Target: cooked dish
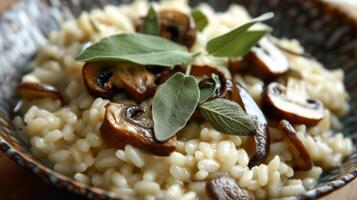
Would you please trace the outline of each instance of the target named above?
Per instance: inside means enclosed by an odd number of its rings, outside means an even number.
[[[342,126],[338,119],[349,111],[348,95],[343,84],[343,71],[326,69],[317,61],[305,52],[298,40],[272,37],[271,28],[263,23],[274,16],[271,12],[252,19],[244,8],[233,4],[225,13],[217,13],[205,3],[193,9],[184,0],[174,0],[150,4],[146,1],[136,1],[132,4],[113,6],[82,13],[78,19],[64,23],[61,30],[52,33],[47,43],[41,45],[28,73],[23,78],[17,89],[21,99],[14,122],[16,128],[30,143],[32,153],[55,170],[80,182],[105,189],[124,199],[261,199],[294,196],[315,187],[323,170],[339,166],[342,160],[353,151],[352,141],[341,133]]]

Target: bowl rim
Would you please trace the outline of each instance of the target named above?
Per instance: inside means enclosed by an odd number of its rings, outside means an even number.
[[[45,165],[33,156],[18,150],[0,134],[0,149],[10,158],[20,166],[25,169],[30,169],[30,171],[38,176],[49,185],[54,186],[59,189],[65,189],[68,191],[93,199],[105,199],[122,200],[119,196],[113,192],[108,191],[100,188],[79,182],[74,179],[53,170]],[[284,198],[282,199],[313,199],[322,197],[337,190],[337,189],[342,188],[357,177],[357,167],[349,172],[344,174],[333,180],[326,182],[320,184],[302,194],[296,196]],[[344,13],[342,11],[338,6],[323,1],[315,0],[302,0],[310,4],[314,7],[323,10],[323,12],[334,16],[340,18],[342,22],[357,31],[357,20],[351,16]],[[0,14],[0,16],[5,13],[14,6],[17,2],[10,6]],[[11,127],[12,124],[12,110],[8,110],[11,120],[9,123]],[[8,132],[14,132],[12,126]],[[5,126],[1,122],[0,126]]]

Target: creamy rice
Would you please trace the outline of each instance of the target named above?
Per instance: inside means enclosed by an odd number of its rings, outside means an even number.
[[[302,74],[310,96],[321,100],[326,108],[325,118],[315,126],[309,127],[302,125],[295,126],[299,138],[305,146],[315,166],[309,171],[294,171],[292,156],[281,132],[273,127],[269,127],[271,138],[270,152],[266,163],[248,169],[249,156],[246,150],[247,137],[225,135],[215,130],[208,123],[198,124],[192,121],[179,133],[175,151],[169,157],[157,157],[146,153],[130,145],[126,145],[125,149],[112,149],[101,137],[99,129],[104,118],[105,106],[109,101],[101,98],[94,98],[88,94],[82,80],[82,63],[75,62],[74,57],[81,45],[89,41],[95,41],[103,37],[122,32],[134,32],[133,22],[139,17],[144,16],[148,9],[148,2],[136,0],[134,4],[117,7],[107,5],[102,11],[98,9],[83,13],[76,21],[65,22],[59,32],[52,33],[49,42],[40,47],[36,59],[31,65],[32,71],[23,77],[23,82],[34,82],[51,84],[60,90],[68,103],[63,107],[59,101],[48,99],[25,100],[21,110],[23,117],[17,116],[14,121],[15,125],[30,140],[32,153],[37,157],[49,160],[54,170],[71,177],[78,181],[96,186],[114,192],[119,196],[129,199],[208,199],[205,190],[206,180],[224,174],[229,174],[235,179],[240,187],[250,190],[258,199],[292,196],[301,193],[314,187],[323,170],[340,165],[343,159],[353,151],[352,141],[338,132],[331,135],[331,129],[338,130],[340,126],[338,118],[348,111],[348,97],[343,84],[343,72],[340,70],[328,71],[317,61],[287,54],[292,68]],[[208,16],[210,23],[203,32],[198,32],[197,39],[192,51],[204,51],[205,45],[209,39],[224,33],[248,21],[250,17],[245,9],[237,5],[233,5],[224,13],[217,13],[205,3],[198,7]],[[233,79],[241,82],[258,104],[265,85],[263,81],[251,75],[234,75]],[[188,14],[191,9],[183,0],[175,0],[153,5],[157,9],[175,9]],[[202,56],[194,62],[201,63],[223,63],[220,68],[231,76],[226,68],[227,60],[223,59],[217,60],[206,56]],[[297,40],[277,40],[283,46],[297,52],[304,51]],[[132,102],[123,94],[114,96],[113,101],[120,103]],[[152,99],[143,102],[142,106],[149,108]]]

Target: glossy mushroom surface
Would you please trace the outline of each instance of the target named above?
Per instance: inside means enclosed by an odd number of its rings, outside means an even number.
[[[84,65],[82,73],[83,80],[88,91],[92,95],[97,97],[101,97],[109,99],[112,98],[116,91],[123,90],[135,101],[140,102],[148,98],[153,96],[156,90],[156,83],[155,85],[156,78],[155,74],[149,71],[143,66],[132,63],[113,63],[95,62],[91,62]]]
[[[206,191],[210,198],[214,200],[251,200],[255,199],[253,195],[248,191],[239,187],[233,178],[229,176],[224,175],[216,178],[211,179],[206,185]]]
[[[272,114],[275,118],[280,119],[286,119],[290,122],[296,124],[302,124],[313,125],[317,123],[324,118],[325,113],[323,104],[318,100],[308,98],[304,87],[300,82],[290,79],[288,82],[287,87],[281,84],[276,82],[270,83],[265,90],[263,98],[264,106],[268,113]]]
[[[187,15],[181,12],[173,10],[164,10],[159,12],[159,16],[161,24],[160,33],[161,36],[173,41],[184,45],[188,47],[191,47],[194,43],[196,39],[196,30],[194,26],[194,24],[190,16]]]
[[[151,124],[146,122],[142,120],[138,120],[139,116],[145,112],[141,107],[133,105],[118,104],[112,103],[106,104],[105,118],[100,128],[101,136],[102,134],[103,139],[113,146],[120,149],[124,149],[125,145],[129,144],[142,150],[157,156],[167,156],[175,150],[175,144],[176,138],[174,137],[167,141],[163,143],[158,142],[154,139],[153,128]]]
[[[250,66],[249,66],[253,73],[255,75],[261,78],[268,79],[274,78],[288,71],[290,67],[288,59],[281,50],[266,38],[262,38],[256,46],[252,48],[251,52],[244,57],[248,60]]]
[[[252,116],[256,127],[256,132],[254,136],[254,153],[249,162],[249,168],[259,164],[264,161],[267,156],[269,152],[270,143],[270,139],[268,129],[268,123],[263,113],[252,97],[249,94],[244,87],[237,83],[232,94],[232,99],[240,105],[243,106],[242,107],[248,115]]]
[[[44,98],[48,98],[60,100],[63,105],[64,101],[62,94],[61,96],[61,94],[54,86],[42,83],[38,83],[22,82],[17,87],[17,91],[21,96],[29,99]]]
[[[287,120],[281,120],[279,124],[279,128],[282,133],[287,140],[289,144],[289,149],[290,151],[293,155],[293,159],[295,164],[295,168],[298,170],[309,170],[312,168],[313,164],[310,156],[304,145],[297,136],[295,129],[292,126]]]

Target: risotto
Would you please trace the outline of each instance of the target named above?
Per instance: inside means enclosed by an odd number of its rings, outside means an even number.
[[[193,11],[184,0],[174,0],[151,4],[151,19],[148,13],[150,5],[147,1],[136,1],[132,4],[106,7],[82,13],[77,20],[64,22],[61,30],[51,33],[48,43],[40,45],[36,58],[30,65],[30,72],[24,76],[18,88],[22,104],[14,123],[19,132],[30,141],[32,153],[41,160],[45,160],[54,170],[83,183],[105,189],[124,199],[179,199],[183,200],[206,199],[226,199],[235,192],[237,199],[261,199],[293,196],[314,188],[323,170],[339,166],[342,160],[354,150],[351,140],[342,136],[339,118],[349,111],[348,95],[343,84],[344,73],[340,70],[327,70],[317,61],[306,55],[298,40],[282,39],[266,35],[243,56],[217,56],[210,54],[209,41],[249,22],[251,18],[245,9],[238,5],[231,5],[227,11],[222,13],[215,12],[209,5],[202,4]],[[174,42],[154,36],[149,36],[164,42],[156,44],[162,48],[166,45],[181,44],[177,51],[186,46],[189,52],[201,52],[194,55],[191,64],[167,67],[155,67],[155,63],[146,64],[150,58],[140,61],[127,59],[126,65],[108,73],[100,67],[103,60],[75,61],[77,53],[89,50],[104,38],[119,34],[124,37],[149,27],[156,28],[154,10],[158,13],[156,18],[161,18],[159,28],[162,36]],[[170,102],[177,102],[175,98],[159,102],[161,93],[168,99],[170,90],[177,95],[187,92],[183,107],[174,108],[174,115],[183,115],[192,103],[193,110],[179,128],[179,119],[170,120]],[[216,108],[208,103],[217,103],[220,99],[228,109],[221,114],[239,115],[241,120],[231,126],[220,119],[230,119],[231,116],[218,118],[208,112]],[[258,20],[247,33],[258,33],[269,28]],[[178,84],[185,83],[182,91],[176,92],[177,87],[165,87],[176,79]],[[206,83],[208,95],[204,103],[197,102],[199,97],[203,98],[202,86]],[[129,70],[137,65],[146,65],[134,72]],[[234,103],[229,99],[236,94],[239,100]],[[178,27],[166,22],[171,20],[180,23]],[[277,69],[266,69],[271,61]],[[189,53],[179,53],[174,56],[178,59]],[[265,58],[270,56],[278,59],[265,62]],[[150,37],[143,34],[137,34],[139,39]],[[202,93],[197,97],[197,86]],[[195,76],[193,83],[187,78]],[[158,119],[166,123],[156,124]],[[212,85],[216,86],[213,91],[209,91]],[[162,56],[170,56],[171,51]],[[188,92],[192,84],[196,86]],[[180,72],[186,69],[186,75]],[[208,21],[203,25],[198,23]]]

